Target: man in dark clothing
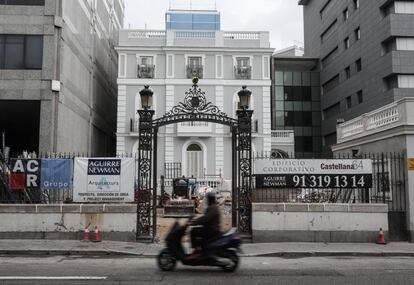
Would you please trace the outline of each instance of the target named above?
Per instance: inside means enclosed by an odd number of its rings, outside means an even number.
[[[221,235],[220,228],[220,213],[218,208],[216,204],[216,197],[213,192],[209,192],[206,196],[208,206],[206,210],[204,215],[190,222],[191,226],[202,226],[200,227],[194,227],[191,231],[191,241],[193,248],[197,250],[200,246],[205,244],[203,243],[212,239],[217,238]],[[201,239],[203,241],[201,245],[199,241]]]

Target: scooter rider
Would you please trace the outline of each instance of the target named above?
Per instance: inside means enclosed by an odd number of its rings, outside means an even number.
[[[191,242],[193,247],[196,251],[200,249],[200,246],[204,246],[205,242],[221,236],[220,227],[220,212],[216,204],[216,196],[214,192],[210,192],[206,194],[207,204],[207,208],[204,215],[194,220],[189,221],[189,224],[193,226],[202,226],[192,228],[191,233]],[[202,243],[198,242],[201,238]]]

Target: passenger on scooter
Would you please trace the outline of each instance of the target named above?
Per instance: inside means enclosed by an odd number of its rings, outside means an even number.
[[[206,194],[207,204],[207,208],[204,215],[196,219],[188,222],[191,226],[201,226],[192,228],[191,233],[191,240],[192,246],[195,250],[195,252],[200,250],[200,247],[206,246],[206,242],[220,237],[222,233],[220,231],[220,212],[216,204],[216,196],[214,192],[210,192]],[[200,244],[200,239],[202,240]]]

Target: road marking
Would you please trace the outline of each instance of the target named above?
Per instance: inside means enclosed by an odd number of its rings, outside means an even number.
[[[105,276],[55,276],[0,276],[0,280],[104,280],[108,278]]]

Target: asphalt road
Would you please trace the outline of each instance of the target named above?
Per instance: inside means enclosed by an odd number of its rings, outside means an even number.
[[[362,284],[366,285],[375,284],[414,284],[414,258],[402,257],[395,258],[329,257],[318,257],[289,259],[277,258],[243,258],[239,270],[235,273],[225,273],[215,268],[195,268],[178,266],[174,272],[167,273],[159,271],[156,267],[155,260],[148,258],[136,258],[68,257],[64,256],[48,257],[10,257],[0,256],[0,284],[24,285],[29,284],[99,284],[103,285],[110,284],[204,284],[214,285],[223,284],[284,284],[288,285],[299,284],[333,284],[337,285],[346,284]]]

